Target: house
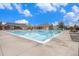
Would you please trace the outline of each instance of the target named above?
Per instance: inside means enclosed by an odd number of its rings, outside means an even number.
[[[4,24],[0,23],[0,30],[35,30],[40,29],[38,30],[42,29],[46,29],[45,30],[51,29],[49,30],[53,29],[53,25],[51,24],[42,25],[34,26],[30,26],[25,24],[19,23],[21,24],[17,23],[8,23]]]
[[[16,30],[14,29],[19,30],[24,30],[28,28],[29,27],[25,24],[12,23],[8,23],[4,24],[0,24],[0,29],[3,30]]]
[[[48,30],[49,29],[53,29],[53,25],[39,25],[37,26],[32,26],[32,30],[39,29],[43,29]]]

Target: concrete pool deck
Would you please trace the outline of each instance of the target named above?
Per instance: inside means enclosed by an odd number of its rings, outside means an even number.
[[[41,44],[40,44],[36,42],[26,39],[14,36],[10,34],[3,31],[0,31],[0,55],[3,56],[78,56],[78,42],[76,42],[72,41],[70,36],[69,31],[65,31],[60,35],[54,38],[50,41],[44,44],[45,45]]]

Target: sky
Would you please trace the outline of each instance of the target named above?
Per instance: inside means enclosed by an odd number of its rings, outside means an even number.
[[[64,25],[73,24],[79,24],[79,3],[0,3],[0,21],[4,23],[8,23],[6,22],[11,23],[24,23],[34,25],[38,25],[46,23],[51,24],[57,25],[57,24],[62,21],[66,24]]]

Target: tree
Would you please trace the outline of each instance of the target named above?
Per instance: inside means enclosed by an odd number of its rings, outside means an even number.
[[[64,29],[65,25],[64,26],[64,22],[61,21],[60,23],[59,21],[58,28],[63,29]]]
[[[2,23],[3,22],[0,22],[0,26]]]
[[[53,25],[51,25],[53,24],[49,25],[49,30],[52,30],[53,29]]]
[[[77,26],[75,23],[74,28],[76,31],[79,30],[78,24]]]
[[[2,22],[0,22],[0,31],[2,28]]]

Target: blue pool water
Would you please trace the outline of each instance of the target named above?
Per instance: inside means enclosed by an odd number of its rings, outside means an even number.
[[[54,35],[58,35],[57,34],[62,32],[62,30],[31,30],[33,31],[25,30],[16,30],[14,31],[10,31],[10,32],[19,36],[25,37],[26,38],[30,38],[35,41],[40,41],[41,42],[45,41],[51,37],[56,36]]]

